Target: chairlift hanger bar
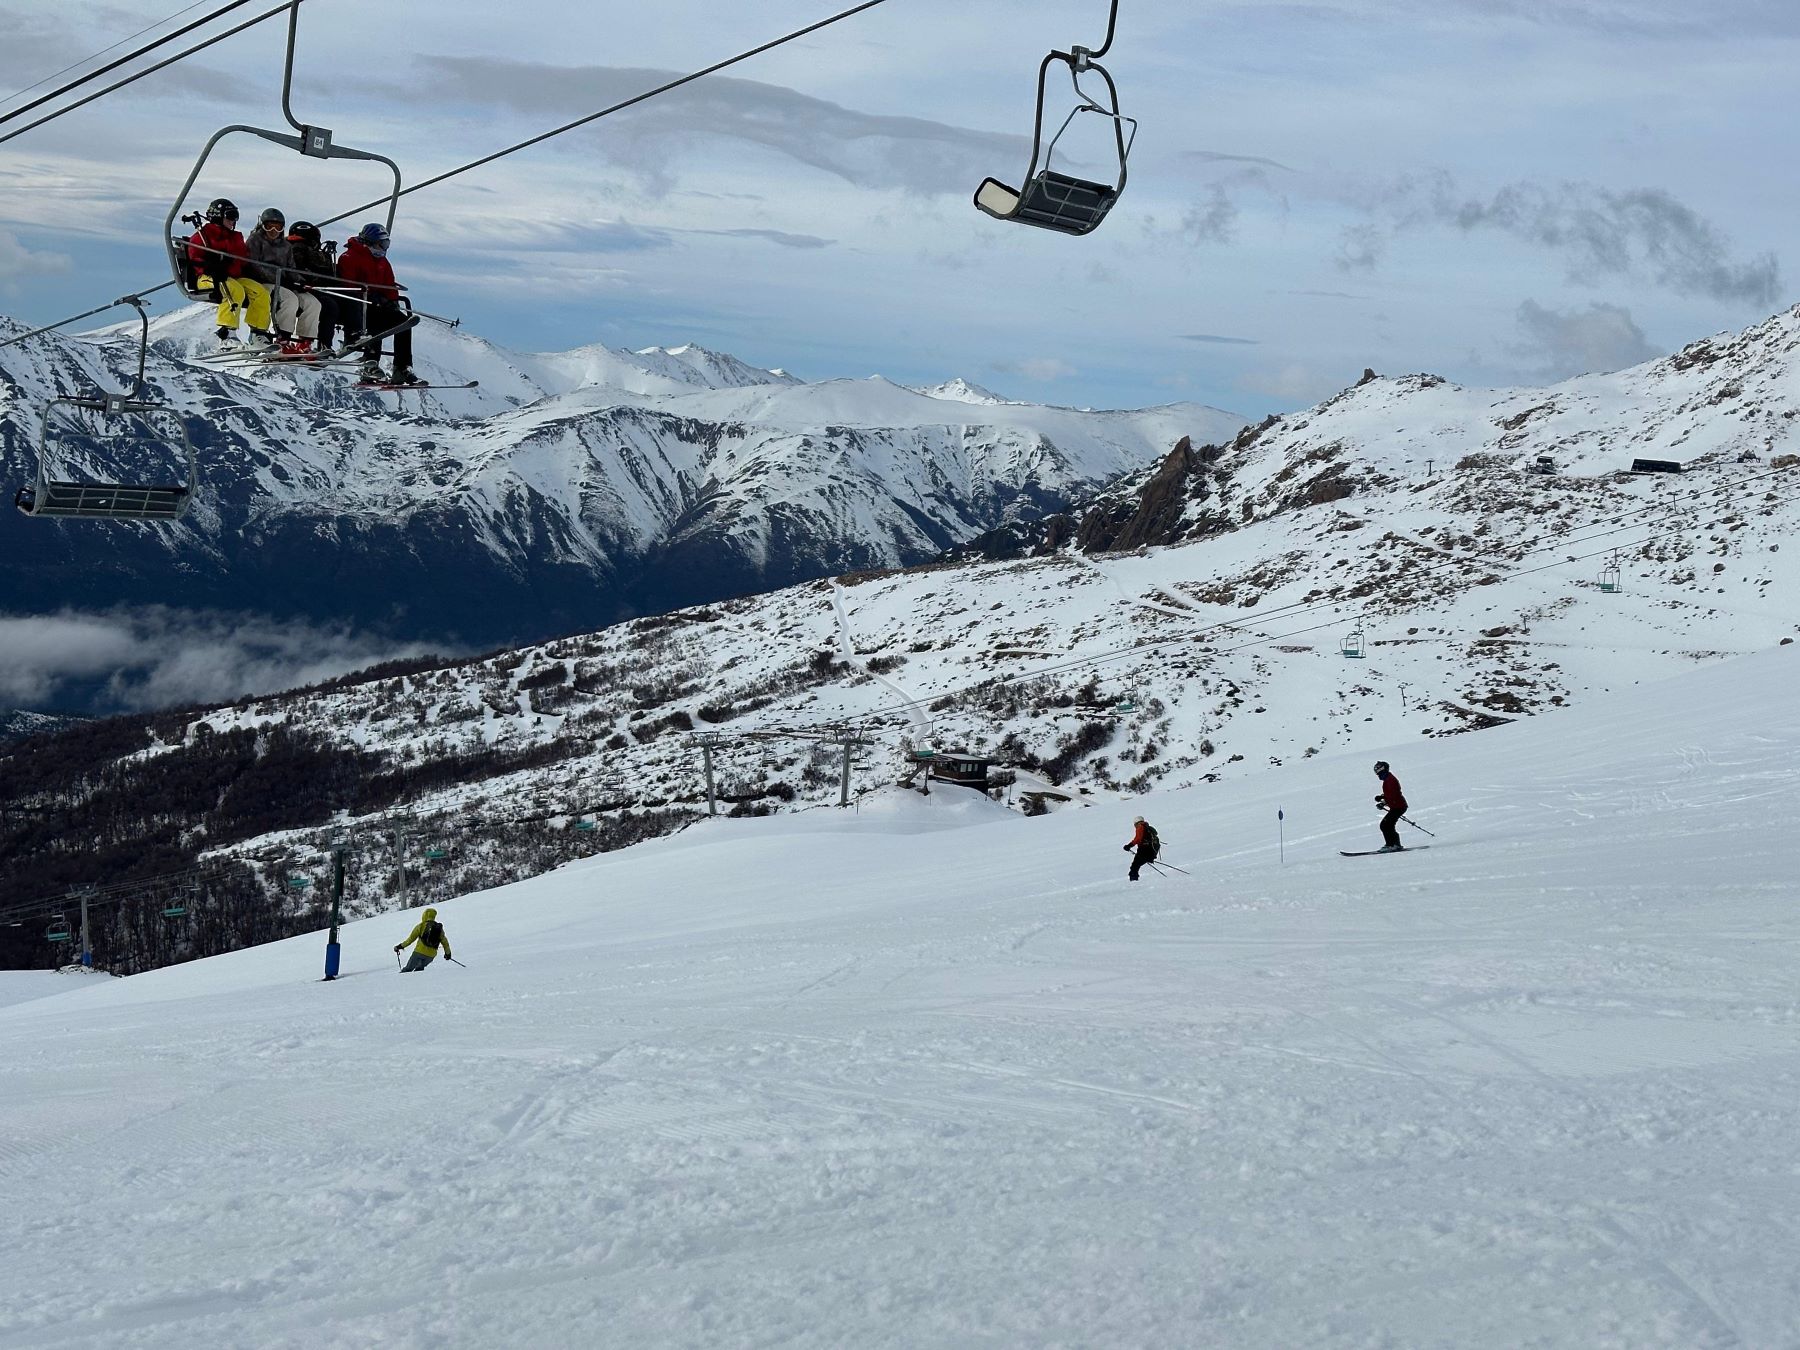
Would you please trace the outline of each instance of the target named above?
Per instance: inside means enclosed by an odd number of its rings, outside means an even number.
[[[172,203],[164,222],[163,241],[174,280],[187,291],[182,253],[176,248],[175,221],[217,144],[228,135],[244,133],[297,151],[304,156],[325,159],[349,159],[382,163],[391,171],[394,186],[389,196],[369,205],[387,202],[386,226],[392,231],[402,190],[402,174],[394,160],[376,153],[333,144],[330,129],[301,123],[292,113],[291,96],[296,51],[299,6],[302,0],[293,0],[288,8],[289,18],[282,89],[282,112],[298,136],[240,123],[223,127],[208,140],[193,168]]]

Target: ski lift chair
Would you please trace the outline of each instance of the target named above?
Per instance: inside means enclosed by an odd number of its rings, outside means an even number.
[[[128,296],[117,302],[137,308],[141,329],[137,374],[131,393],[54,398],[46,405],[41,422],[36,479],[15,493],[14,505],[32,517],[177,521],[185,514],[197,485],[197,459],[181,416],[166,406],[143,397],[149,321],[139,296]],[[155,456],[183,472],[182,481],[128,482],[83,479],[72,476],[72,465],[81,462],[132,464]]]
[[[388,167],[394,183],[387,199],[386,225],[391,234],[401,192],[401,173],[396,163],[386,156],[334,143],[331,129],[300,123],[294,116],[290,105],[299,7],[297,3],[290,8],[282,97],[282,113],[296,134],[236,123],[218,130],[206,144],[167,214],[163,235],[173,279],[190,300],[211,302],[217,299],[211,290],[198,287],[200,271],[187,256],[188,237],[175,234],[176,219],[219,141],[233,134],[246,134],[296,151],[309,158],[372,161]]]
[[[1365,659],[1365,649],[1364,630],[1359,627],[1345,637],[1341,645],[1341,655],[1346,658],[1353,659]]]
[[[1609,594],[1618,593],[1621,589],[1621,570],[1619,566],[1610,564],[1602,569],[1599,578],[1599,587],[1602,593]]]
[[[61,913],[52,915],[46,931],[46,939],[51,942],[58,943],[70,941],[72,934],[67,918]]]
[[[1118,2],[1114,0],[1105,42],[1095,51],[1074,44],[1069,51],[1051,51],[1039,65],[1032,157],[1019,189],[991,177],[984,179],[973,196],[974,206],[992,217],[1079,236],[1090,233],[1102,223],[1126,185],[1128,156],[1137,131],[1137,120],[1121,115],[1115,82],[1098,60],[1112,45]],[[1056,170],[1052,165],[1056,146],[1078,116],[1087,112],[1111,121],[1117,159],[1117,177],[1111,182],[1089,180]],[[1047,143],[1043,139],[1048,73],[1052,63],[1067,65],[1077,103]],[[1099,101],[1082,88],[1081,75],[1096,71],[1106,87],[1106,102]]]

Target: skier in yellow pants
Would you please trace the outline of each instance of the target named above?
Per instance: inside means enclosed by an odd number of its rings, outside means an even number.
[[[411,973],[425,969],[437,956],[440,948],[447,959],[453,959],[449,942],[442,925],[436,921],[437,911],[434,907],[423,910],[421,920],[403,942],[395,946],[396,955],[409,943],[415,944],[413,954],[400,973]]]
[[[196,270],[196,288],[213,290],[220,299],[217,312],[218,336],[222,344],[235,344],[240,312],[247,315],[252,345],[272,346],[270,293],[264,283],[242,274],[249,257],[247,242],[236,227],[239,211],[229,199],[219,198],[208,205],[203,226],[189,240],[188,257]]]

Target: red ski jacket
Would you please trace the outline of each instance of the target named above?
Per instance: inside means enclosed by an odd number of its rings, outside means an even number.
[[[371,298],[398,299],[399,291],[391,265],[385,257],[380,257],[371,252],[360,238],[352,236],[347,242],[338,262],[337,270],[340,280],[358,285],[367,284]]]
[[[235,278],[241,276],[244,262],[248,257],[247,244],[241,232],[220,223],[208,221],[189,239],[188,256],[200,272],[214,278],[225,277]]]
[[[1381,795],[1389,810],[1396,810],[1403,813],[1407,811],[1408,805],[1396,775],[1389,771],[1382,779],[1382,788]]]

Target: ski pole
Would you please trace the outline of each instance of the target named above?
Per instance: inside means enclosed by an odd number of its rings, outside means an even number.
[[[1278,851],[1280,864],[1284,866],[1285,860],[1284,825],[1285,814],[1283,809],[1278,808]]]
[[[1403,822],[1428,835],[1428,837],[1436,837],[1434,833],[1415,823],[1403,815],[1401,818]]]
[[[1191,874],[1185,870],[1170,864],[1165,864],[1153,861],[1149,865],[1160,870],[1165,868],[1179,873],[1185,876],[1191,876]]]
[[[466,965],[455,958],[451,956],[446,955],[446,960],[463,968],[468,968]]]
[[[395,952],[397,968],[403,968],[403,963],[401,955],[398,951]]]

